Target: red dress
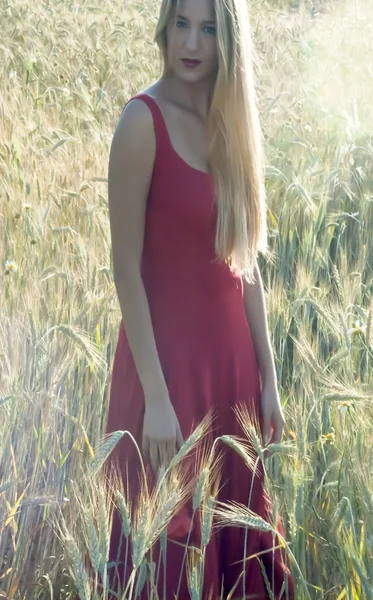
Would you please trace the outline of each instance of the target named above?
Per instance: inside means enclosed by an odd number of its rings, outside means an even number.
[[[232,273],[226,264],[215,262],[215,230],[217,213],[211,176],[189,165],[173,148],[162,113],[156,101],[145,93],[133,97],[144,101],[152,112],[156,141],[156,156],[147,205],[145,236],[142,261],[142,275],[148,299],[157,348],[171,399],[185,439],[211,408],[215,410],[211,435],[234,434],[245,437],[232,409],[235,404],[245,403],[261,422],[259,372],[243,301],[243,283],[240,276]],[[121,320],[112,374],[107,431],[130,430],[140,447],[144,410],[144,396]],[[245,529],[226,525],[223,529],[214,529],[206,551],[203,600],[211,589],[213,600],[220,598],[221,584],[224,577],[224,595],[231,590],[242,571]],[[278,550],[268,551],[274,544],[272,533],[248,529],[246,556],[266,550],[261,556],[276,599],[287,597],[279,594],[286,578],[289,598],[293,598],[293,581],[283,553]],[[188,538],[183,528],[190,525],[187,516],[191,511],[191,499],[173,520],[168,528],[166,592],[164,596],[161,569],[158,592],[160,599],[174,600],[185,549],[179,544]],[[247,506],[252,474],[239,455],[227,446],[221,474],[221,484],[218,499],[222,501],[234,500]],[[126,435],[117,445],[111,457],[119,460],[125,485],[135,494],[137,488],[137,471],[139,464],[133,444]],[[259,560],[254,558],[245,563],[246,597],[268,600]],[[264,518],[268,517],[271,503],[263,488],[263,470],[259,463],[259,475],[254,478],[250,509]],[[115,510],[111,541],[110,558],[116,560],[122,524]],[[183,600],[190,597],[184,565],[181,584],[177,598]],[[243,583],[242,578],[232,598],[242,598]],[[280,518],[276,528],[284,535]],[[124,540],[120,560],[125,561]],[[148,598],[145,586],[140,598]]]

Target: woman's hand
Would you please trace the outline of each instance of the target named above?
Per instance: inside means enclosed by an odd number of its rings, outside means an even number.
[[[285,421],[277,388],[275,384],[268,385],[264,385],[261,394],[261,404],[263,420],[263,435],[264,445],[266,446],[271,443],[280,443],[285,425]]]
[[[163,464],[166,468],[184,442],[181,431],[180,425],[167,391],[160,395],[154,396],[145,403],[145,410],[143,426],[142,447],[143,453],[149,460],[156,476],[158,475],[159,466],[160,468]]]

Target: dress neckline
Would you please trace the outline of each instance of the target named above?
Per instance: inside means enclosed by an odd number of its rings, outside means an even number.
[[[172,143],[171,140],[166,123],[163,113],[158,103],[153,96],[146,93],[141,93],[137,95],[140,97],[144,96],[148,97],[152,101],[154,102],[159,112],[163,122],[165,132],[167,136],[168,143],[173,153],[186,167],[195,172],[201,174],[201,175],[210,179],[211,175],[210,173],[197,168],[191,165],[177,152]]]

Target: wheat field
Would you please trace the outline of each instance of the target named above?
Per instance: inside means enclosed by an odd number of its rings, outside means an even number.
[[[0,598],[27,599],[109,598],[108,549],[113,502],[121,509],[126,544],[130,538],[140,547],[130,587],[117,595],[132,600],[144,583],[145,547],[163,535],[170,515],[184,493],[178,460],[164,475],[157,498],[144,498],[144,512],[152,510],[153,526],[141,543],[138,524],[132,523],[120,480],[107,487],[105,460],[125,431],[103,437],[114,351],[121,316],[112,274],[107,193],[107,166],[111,139],[125,101],[159,76],[159,56],[152,40],[159,1],[77,0],[0,0],[1,27],[0,56],[0,231],[1,235],[0,338]],[[257,84],[265,142],[270,254],[259,263],[265,288],[268,319],[287,430],[283,440],[265,460],[269,492],[283,515],[287,539],[283,542],[296,578],[297,599],[360,600],[373,598],[373,242],[373,61],[372,54],[373,6],[369,0],[305,1],[251,0],[251,11],[257,51]],[[215,507],[220,520],[248,528],[266,526],[242,507]],[[208,541],[213,494],[200,498],[201,479],[219,468],[206,459],[196,480],[195,505],[206,507]],[[197,566],[190,560],[191,598],[201,598]],[[178,488],[166,511],[161,511],[166,495],[177,480]],[[197,431],[184,452],[203,439],[203,427]],[[239,452],[246,453],[245,443],[224,439]],[[254,434],[246,416],[248,438]]]

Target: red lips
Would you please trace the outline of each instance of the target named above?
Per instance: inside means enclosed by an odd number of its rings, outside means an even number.
[[[185,66],[189,68],[192,68],[197,67],[200,63],[201,65],[201,61],[196,59],[191,59],[183,58],[182,61]]]

